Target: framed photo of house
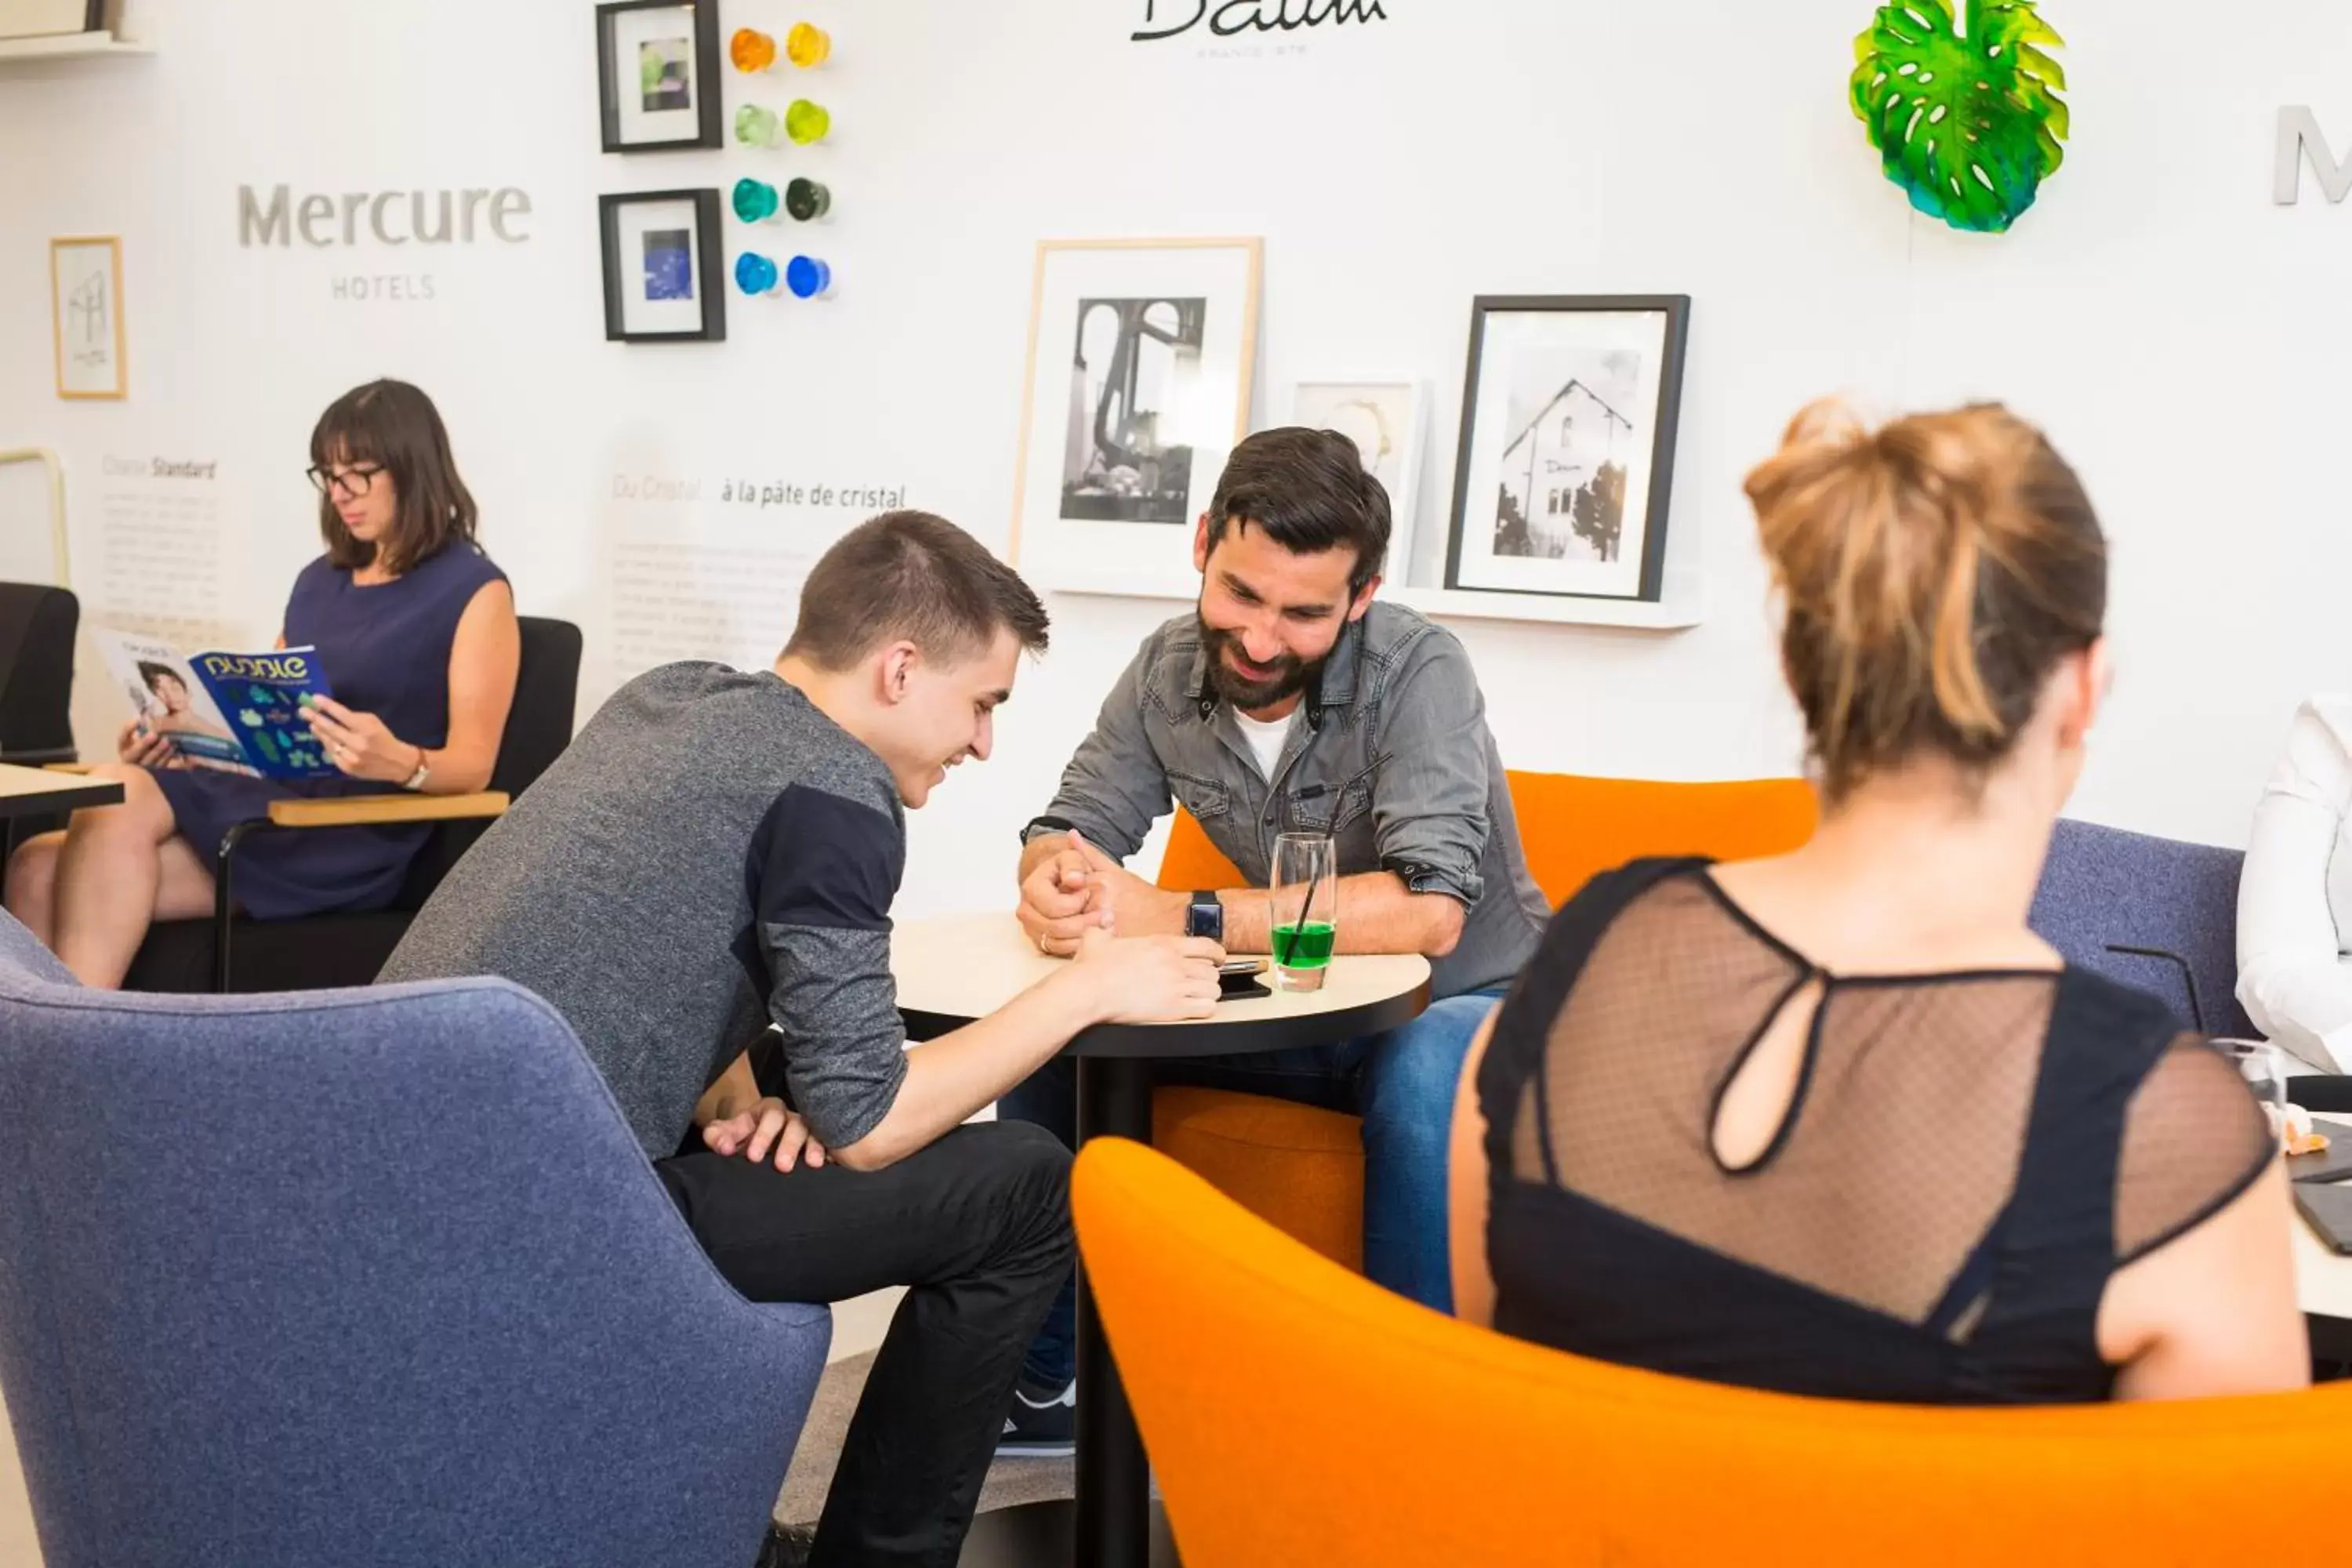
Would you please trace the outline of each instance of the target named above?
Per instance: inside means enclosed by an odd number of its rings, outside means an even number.
[[[1192,554],[1194,529],[1231,450],[1247,431],[1255,372],[1262,247],[1257,238],[1043,242],[1035,263],[1011,560],[1039,585],[1068,591],[1192,599],[1199,586]]]
[[[50,249],[56,385],[58,397],[69,399],[123,399],[127,395],[126,342],[123,319],[121,240],[114,237],[73,237],[51,239]]]
[[[1474,307],[1444,584],[1447,588],[1544,595],[1658,601],[1662,588],[1674,457],[1690,300],[1676,296],[1479,297]]]
[[[1426,400],[1424,384],[1415,377],[1343,377],[1300,381],[1293,386],[1289,418],[1292,425],[1339,431],[1355,442],[1367,469],[1380,480],[1391,503],[1391,529],[1386,572],[1391,580],[1402,583],[1410,558],[1424,445]]]
[[[608,341],[636,342],[724,341],[726,334],[720,195],[716,187],[606,195],[599,197],[605,332]]]
[[[595,7],[603,150],[607,153],[722,147],[719,19],[716,0],[613,0]]]

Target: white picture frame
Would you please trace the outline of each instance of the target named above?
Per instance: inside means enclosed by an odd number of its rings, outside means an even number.
[[[1391,500],[1391,522],[1385,575],[1394,583],[1405,582],[1416,533],[1419,490],[1426,447],[1429,400],[1427,382],[1415,377],[1391,376],[1321,376],[1293,383],[1288,405],[1291,425],[1339,431],[1356,442],[1368,471],[1380,479]]]
[[[1010,561],[1040,587],[1069,592],[1193,599],[1200,584],[1192,554],[1195,521],[1204,512],[1226,458],[1248,430],[1255,363],[1263,242],[1251,238],[1041,241],[1035,260]]]
[[[64,399],[124,399],[127,395],[126,339],[122,312],[121,241],[116,237],[65,237],[50,241],[53,332],[57,394]]]

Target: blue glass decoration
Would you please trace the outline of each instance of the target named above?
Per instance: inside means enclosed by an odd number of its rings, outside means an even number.
[[[830,289],[831,268],[824,261],[805,256],[796,256],[788,263],[785,273],[785,284],[795,297],[804,300],[816,298]]]

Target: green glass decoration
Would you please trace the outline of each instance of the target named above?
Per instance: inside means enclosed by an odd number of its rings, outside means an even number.
[[[784,118],[786,132],[793,142],[805,145],[823,141],[829,132],[830,113],[822,106],[806,100],[796,100],[787,107]]]
[[[1906,190],[1914,207],[1962,231],[2002,233],[2034,203],[2042,182],[2058,171],[2070,125],[2068,107],[2057,95],[2066,85],[2063,68],[2042,47],[2063,47],[2062,37],[2039,16],[2033,0],[1972,0],[1963,30],[1948,0],[1906,0],[1879,7],[1872,26],[1856,37],[1851,100],[1881,156],[1886,177]]]

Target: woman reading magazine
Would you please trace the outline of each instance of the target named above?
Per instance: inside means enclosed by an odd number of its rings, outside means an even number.
[[[312,647],[334,695],[311,704],[310,726],[337,773],[324,779],[285,781],[188,767],[171,730],[137,718],[122,726],[118,762],[93,771],[124,784],[123,804],[76,812],[68,830],[30,839],[9,859],[5,904],[89,986],[118,987],[152,921],[202,917],[213,909],[219,842],[230,825],[265,816],[273,799],[406,790],[457,795],[486,786],[514,692],[520,639],[509,584],[476,544],[476,505],[456,470],[443,423],[429,399],[415,386],[384,379],[353,389],[327,408],[311,435],[310,476],[320,494],[320,524],[327,551],[299,574],[287,603],[279,647]],[[406,826],[259,836],[238,852],[236,898],[241,909],[261,920],[386,906],[396,894],[427,828]]]

